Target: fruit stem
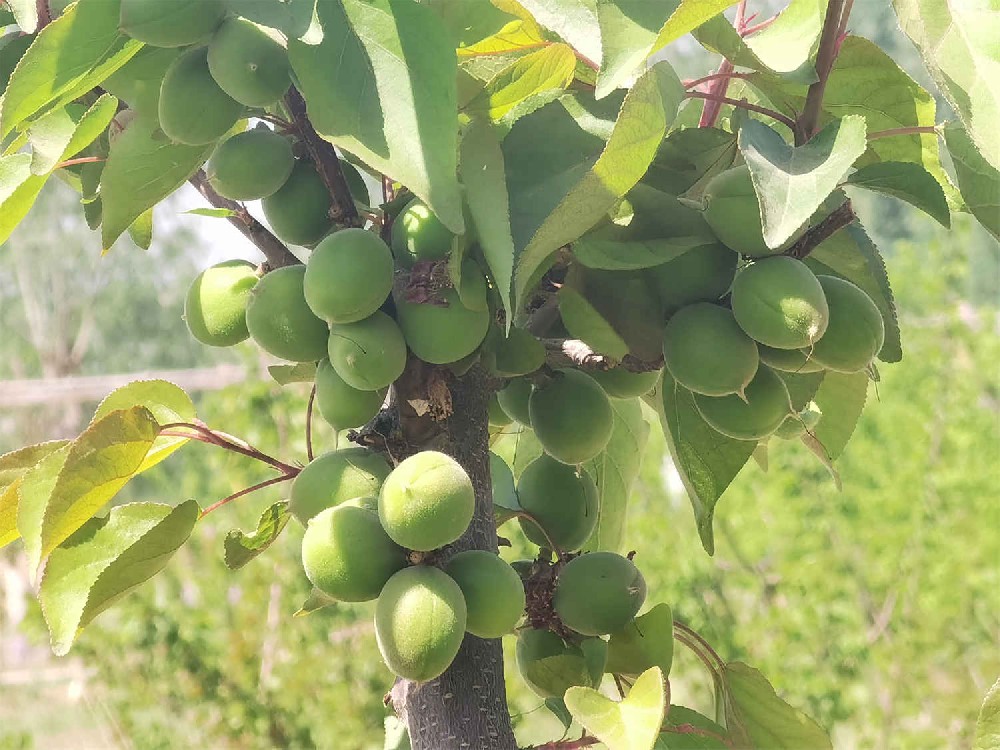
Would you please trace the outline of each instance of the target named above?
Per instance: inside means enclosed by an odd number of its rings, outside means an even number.
[[[565,553],[556,545],[551,537],[548,533],[535,517],[528,511],[521,510],[515,513],[516,517],[526,519],[534,523],[544,536],[551,550],[556,554],[557,558],[562,559]]]
[[[167,436],[183,437],[197,440],[256,459],[277,469],[287,476],[292,477],[301,472],[298,467],[285,463],[251,446],[238,438],[213,430],[202,424],[182,422],[162,424],[160,435]],[[193,435],[175,431],[179,429],[194,431],[197,435]]]
[[[698,92],[691,91],[686,93],[685,98],[694,98],[729,104],[735,107],[740,108],[770,117],[776,121],[781,123],[794,130],[796,126],[796,122],[789,117],[781,113],[771,109],[750,103],[744,100],[740,100],[712,93]],[[701,127],[710,127],[710,125],[701,125]],[[726,74],[725,78],[730,77]]]
[[[305,437],[307,458],[310,463],[314,458],[312,435],[312,421],[314,409],[314,404],[317,390],[315,382],[311,389],[307,404],[305,426]]]
[[[198,518],[203,518],[210,513],[219,508],[240,497],[264,488],[270,486],[293,479],[294,475],[283,474],[283,475],[259,482],[230,495],[218,501],[202,511]]]

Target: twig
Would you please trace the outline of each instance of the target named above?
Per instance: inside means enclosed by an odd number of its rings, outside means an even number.
[[[728,88],[729,76],[734,71],[734,66],[728,59],[724,59],[720,65],[715,76],[715,80],[709,90],[704,96],[691,98],[702,98],[707,101],[703,106],[702,114],[699,121],[699,127],[714,127],[721,109],[722,100]]]
[[[53,169],[59,169],[87,163],[96,163],[106,161],[103,157],[90,156],[92,157],[80,157],[57,163]]]
[[[299,468],[283,462],[241,441],[234,439],[230,436],[213,430],[202,424],[183,422],[165,424],[161,426],[161,435],[193,438],[216,446],[263,462],[287,475],[295,476],[300,472]],[[179,430],[190,430],[196,433],[198,437],[176,431]]]
[[[781,113],[771,109],[750,103],[744,100],[739,100],[724,96],[716,95],[712,93],[698,92],[686,92],[685,98],[695,98],[728,104],[740,108],[768,116],[794,130],[796,126],[796,121]],[[702,127],[707,127],[711,125],[706,125]]]
[[[546,362],[550,367],[572,367],[580,369],[600,371],[610,369],[615,366],[634,372],[650,372],[660,369],[663,365],[662,358],[654,361],[641,360],[631,355],[627,355],[617,364],[612,359],[596,353],[584,342],[576,339],[543,339],[542,342],[547,351]]]
[[[311,463],[314,459],[313,445],[312,438],[312,420],[317,389],[315,382],[311,389],[307,405],[306,413],[305,434],[307,458]]]
[[[202,518],[217,509],[240,497],[264,488],[270,486],[293,479],[293,475],[282,474],[283,475],[266,480],[253,485],[230,495],[216,502],[201,512],[199,518]]]
[[[40,31],[53,20],[49,7],[48,0],[36,0],[35,2],[37,15],[38,18],[36,32]]]
[[[741,37],[745,37],[750,36],[768,27],[779,17],[776,15],[751,26],[748,26],[740,32]]]
[[[698,649],[703,654],[708,656],[715,664],[709,666],[713,672],[720,670],[725,667],[725,663],[706,640],[694,630],[680,622],[675,620],[673,624],[674,634],[675,638],[682,642],[686,639],[690,642],[684,644],[692,647],[691,641],[699,645]]]
[[[707,75],[684,83],[685,90],[695,88],[701,84],[720,79],[748,79],[753,75],[750,73],[732,72],[719,72]]]
[[[817,132],[825,88],[839,49],[838,34],[843,17],[845,0],[830,0],[828,5],[817,53],[816,66],[817,81],[809,86],[803,111],[795,129],[796,145],[800,145],[810,139]]]
[[[904,135],[923,134],[937,134],[939,126],[935,125],[933,126],[914,126],[891,129],[869,133],[867,137],[868,141],[889,137]]]
[[[227,219],[264,254],[271,269],[297,264],[301,263],[277,237],[251,215],[243,205],[219,195],[211,186],[204,171],[200,169],[188,180],[213,206],[230,210],[235,214]]]
[[[793,246],[786,250],[784,254],[798,259],[802,259],[808,256],[810,252],[841,229],[849,225],[856,217],[850,200],[846,200],[843,204],[816,225],[810,228],[803,237],[798,240]]]
[[[846,35],[849,18],[853,8],[854,0],[846,0],[844,8],[841,17],[841,21],[838,28],[837,37],[838,53],[839,51],[839,47],[842,43]]]

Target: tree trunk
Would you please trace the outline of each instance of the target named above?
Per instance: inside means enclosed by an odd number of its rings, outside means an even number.
[[[463,537],[448,549],[449,554],[473,548],[497,552],[497,535],[493,512],[489,460],[487,405],[492,388],[488,376],[477,366],[459,378],[442,368],[433,368],[413,359],[395,389],[405,456],[426,449],[441,450],[458,460],[471,477],[476,493],[476,510],[469,528]],[[391,694],[394,707],[408,727],[413,750],[449,750],[456,748],[516,750],[506,698],[501,640],[483,640],[467,634],[455,661],[442,676],[423,685],[399,679]]]

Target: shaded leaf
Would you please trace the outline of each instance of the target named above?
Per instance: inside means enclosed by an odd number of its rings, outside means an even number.
[[[961,126],[951,123],[944,128],[945,140],[954,165],[958,183],[963,199],[971,212],[994,237],[1000,240],[1000,171],[984,159],[967,133]]]
[[[566,706],[565,701],[561,698],[550,697],[545,699],[544,704],[547,710],[555,716],[563,726],[564,730],[568,730],[573,722],[573,718]]]
[[[515,479],[510,467],[503,458],[491,452],[490,457],[490,471],[492,491],[492,498],[497,526],[514,517],[521,509],[515,486]]]
[[[336,604],[336,600],[324,593],[314,588],[306,600],[292,616],[297,617],[307,616],[320,609]]]
[[[289,519],[288,501],[279,501],[267,508],[261,516],[255,530],[249,534],[237,529],[229,531],[224,540],[224,558],[226,566],[233,570],[241,568],[268,548],[283,530]]]
[[[1000,746],[1000,679],[998,679],[987,693],[982,704],[976,725],[973,746],[973,750],[997,750]]]
[[[543,449],[531,429],[514,423],[492,437],[491,450],[497,455],[501,457],[510,468],[515,479],[519,479],[521,473],[528,464],[543,453]]]
[[[946,227],[950,227],[950,213],[943,189],[939,183],[919,164],[903,162],[881,162],[871,164],[856,171],[846,180],[845,184],[870,190],[895,197],[907,202],[923,211]]]
[[[517,0],[530,13],[537,23],[555,33],[592,62],[600,65],[602,52],[596,9],[597,0]]]
[[[602,51],[602,63],[597,79],[595,97],[601,99],[615,89],[630,84],[632,78],[648,57],[659,32],[679,4],[678,0],[663,0],[656,2],[645,0],[597,0],[597,11]]]
[[[32,571],[37,571],[38,562],[41,558],[41,536],[46,506],[72,446],[69,442],[50,453],[24,474],[20,481],[17,500],[17,530],[23,541],[25,551],[31,564]]]
[[[290,38],[301,38],[309,28],[317,0],[281,0],[277,3],[273,0],[229,0],[230,9],[242,17],[259,24],[277,29]]]
[[[557,293],[559,311],[563,324],[570,335],[584,342],[595,352],[619,361],[629,352],[629,347],[614,328],[586,298],[572,287],[564,284]]]
[[[656,745],[654,750],[730,750],[733,746],[729,740],[729,735],[726,729],[702,714],[683,706],[671,705],[668,709],[665,726]]]
[[[21,480],[26,473],[49,455],[65,447],[70,442],[65,440],[55,440],[25,447],[0,456],[0,548],[18,538],[17,519]]]
[[[303,363],[274,365],[269,365],[267,369],[272,378],[280,385],[284,386],[291,383],[304,382],[313,382],[315,378],[317,366],[316,362],[307,362]]]
[[[637,675],[652,667],[659,668],[664,677],[669,676],[672,664],[674,639],[673,634],[673,618],[671,608],[666,603],[660,603],[618,630],[611,633],[608,644],[608,658],[606,670],[614,674]]]
[[[625,698],[616,703],[591,688],[575,686],[568,689],[565,696],[566,705],[573,717],[611,750],[652,750],[659,734],[666,707],[664,676],[658,668],[654,667],[643,673],[636,681]]]
[[[659,32],[650,50],[650,55],[700,26],[710,19],[720,14],[727,8],[735,4],[735,0],[680,0],[676,7]]]
[[[825,376],[822,384],[813,399],[822,411],[823,416],[812,432],[815,437],[823,447],[832,461],[841,455],[856,427],[866,400],[869,378],[866,372],[846,374],[829,371]]]
[[[658,150],[650,167],[642,182],[664,192],[675,196],[687,193],[697,184],[706,183],[717,174],[730,168],[738,152],[737,140],[734,134],[715,128],[701,128],[693,127],[675,130],[669,134]]]

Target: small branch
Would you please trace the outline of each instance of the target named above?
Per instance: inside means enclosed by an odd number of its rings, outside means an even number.
[[[630,355],[626,355],[620,363],[602,355],[595,353],[585,342],[575,339],[543,339],[543,343],[547,351],[546,363],[552,367],[572,367],[580,369],[601,371],[610,369],[614,367],[620,367],[633,372],[648,372],[659,370],[663,365],[662,359],[654,361],[641,360]]]
[[[249,213],[243,205],[219,195],[210,185],[204,170],[199,169],[188,181],[203,195],[210,204],[217,208],[223,208],[233,211],[235,215],[229,217],[229,222],[248,239],[264,254],[271,269],[297,264],[301,263],[277,237]]]
[[[700,97],[693,97],[706,99],[699,122],[699,127],[713,127],[717,121],[721,108],[722,99],[728,89],[729,75],[734,71],[734,66],[728,59],[724,59],[715,75],[715,81],[706,94]]]
[[[286,107],[293,118],[293,123],[332,199],[331,217],[338,227],[359,227],[363,225],[340,165],[340,160],[332,144],[320,137],[313,127],[307,115],[306,103],[301,94],[296,88],[292,87],[285,98]]]
[[[36,29],[36,33],[40,31],[53,20],[49,6],[48,0],[35,0],[36,10],[38,18],[38,25]]]
[[[53,169],[59,169],[87,163],[92,163],[103,162],[106,160],[102,157],[96,157],[93,156],[89,157],[81,157],[72,159],[58,163]]]
[[[576,57],[582,64],[596,72],[600,71],[600,66],[595,62],[582,54],[578,51],[574,49],[574,53]]]
[[[305,434],[307,458],[310,463],[314,460],[314,456],[312,436],[312,421],[317,388],[314,382],[311,389],[307,405],[306,413]]]
[[[708,655],[715,663],[716,667],[721,668],[725,668],[725,663],[706,640],[699,634],[691,628],[680,622],[675,620],[673,624],[675,637],[682,634],[688,638],[699,644],[704,653]]]
[[[803,111],[795,129],[796,145],[800,145],[810,139],[817,132],[826,84],[835,61],[839,47],[838,33],[843,19],[845,0],[829,0],[816,58],[816,72],[818,80],[809,86]]]
[[[161,435],[193,438],[216,446],[263,462],[287,475],[294,476],[300,472],[299,468],[283,462],[255,448],[244,442],[213,430],[202,424],[183,422],[165,424],[161,426]],[[176,430],[189,430],[195,432],[196,437]]]
[[[936,125],[934,126],[918,126],[904,127],[873,132],[868,134],[867,140],[870,141],[888,137],[918,134],[937,134],[940,126]]]
[[[750,36],[768,27],[777,19],[777,15],[753,25],[748,26],[740,32],[741,37],[745,37]]]
[[[701,77],[684,83],[685,89],[691,89],[708,82],[720,79],[748,79],[753,75],[749,73],[734,72],[719,72]]]
[[[853,8],[854,0],[846,0],[844,9],[841,16],[841,21],[838,27],[837,36],[837,41],[838,51],[846,35],[847,31],[848,22]]]
[[[803,237],[787,250],[784,254],[798,259],[802,259],[808,256],[810,252],[838,231],[851,223],[856,217],[850,200],[847,200],[824,219],[816,225],[810,228]]]
[[[796,122],[792,119],[777,111],[750,103],[744,100],[739,100],[723,96],[718,96],[712,93],[694,92],[688,92],[685,98],[697,98],[722,103],[729,104],[735,107],[751,111],[768,116],[794,130],[796,126]],[[702,125],[703,128],[711,125]]]
[[[201,512],[199,518],[203,518],[210,513],[219,508],[238,498],[264,488],[293,479],[293,475],[282,474],[283,475],[266,480],[253,485],[230,495],[216,502]]]

